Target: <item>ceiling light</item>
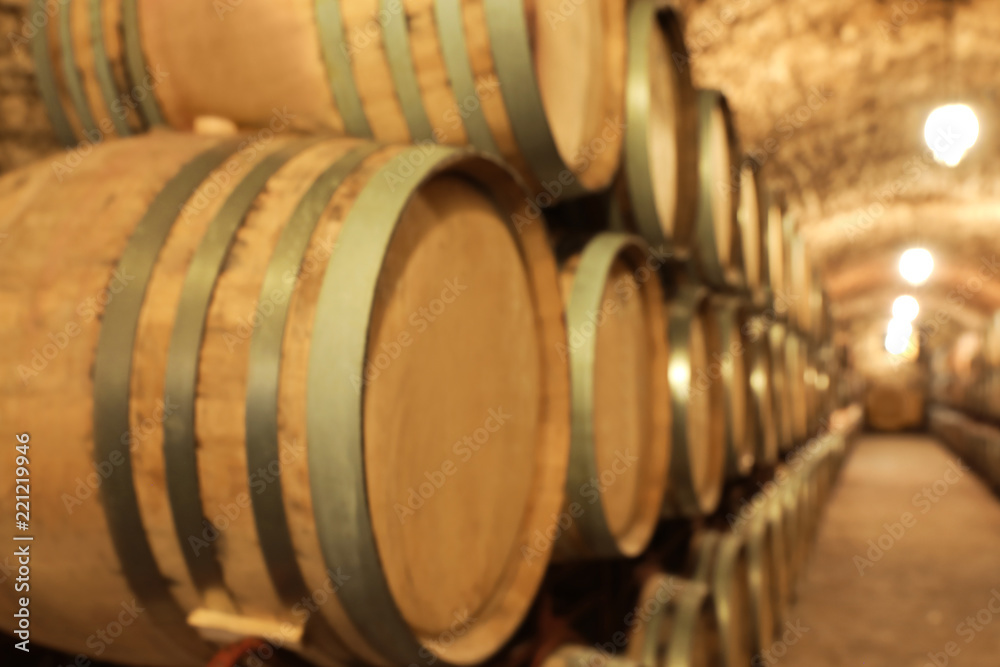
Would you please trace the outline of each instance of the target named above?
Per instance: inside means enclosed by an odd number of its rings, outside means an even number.
[[[934,263],[931,253],[925,249],[921,248],[912,248],[903,253],[899,263],[899,270],[904,279],[912,284],[917,285],[924,283],[929,277],[933,271]]]
[[[966,151],[975,144],[979,133],[979,125],[976,115],[969,106],[962,104],[952,104],[937,108],[928,117],[924,130],[925,141],[934,153],[935,159],[953,168],[960,162]]]
[[[893,319],[911,322],[916,318],[919,313],[919,302],[913,297],[908,295],[904,295],[897,298],[894,302],[892,308]]]

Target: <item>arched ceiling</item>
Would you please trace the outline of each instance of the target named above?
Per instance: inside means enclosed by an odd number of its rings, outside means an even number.
[[[692,74],[696,86],[722,89],[731,103],[744,150],[761,164],[769,187],[783,192],[834,303],[836,317],[844,330],[876,330],[887,319],[894,296],[913,290],[902,281],[897,270],[899,256],[907,247],[926,246],[935,255],[936,269],[924,290],[932,313],[952,304],[947,296],[955,290],[970,292],[950,325],[954,330],[984,326],[990,312],[1000,307],[1000,267],[990,263],[1000,251],[1000,95],[1000,5],[991,0],[678,0],[673,4],[684,13]],[[931,109],[954,100],[969,104],[977,112],[981,127],[979,141],[956,169],[934,163],[923,140],[923,125]],[[981,287],[969,291],[983,263],[994,267]]]

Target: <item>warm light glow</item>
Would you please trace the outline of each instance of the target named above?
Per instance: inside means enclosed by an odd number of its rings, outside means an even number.
[[[893,319],[888,324],[885,342],[885,347],[888,352],[895,355],[900,355],[904,353],[909,346],[913,330],[912,324],[908,321]]]
[[[894,302],[892,308],[892,314],[894,319],[909,322],[913,322],[919,313],[919,302],[913,297],[908,295],[904,295],[897,298]]]
[[[953,104],[937,108],[929,116],[926,122],[924,132],[925,141],[934,153],[935,159],[951,167],[956,166],[977,140],[979,132],[979,123],[973,110],[964,104]]]
[[[931,253],[925,249],[921,248],[912,248],[903,253],[899,263],[899,270],[904,279],[912,284],[917,285],[924,283],[929,277],[933,271],[934,267],[934,262]]]

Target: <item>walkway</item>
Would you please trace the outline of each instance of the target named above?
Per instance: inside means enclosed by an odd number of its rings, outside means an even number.
[[[796,607],[790,613],[806,632],[781,657],[767,656],[758,664],[797,667],[1000,667],[1000,503],[972,472],[956,473],[955,457],[930,437],[910,436],[862,436],[850,458],[828,506]]]

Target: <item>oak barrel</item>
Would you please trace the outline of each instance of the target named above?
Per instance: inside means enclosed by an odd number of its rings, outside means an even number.
[[[757,163],[751,158],[744,157],[740,170],[740,182],[738,214],[739,229],[742,242],[742,250],[746,288],[757,305],[767,306],[767,291],[769,287],[768,264],[767,226],[769,211],[769,198],[764,185],[762,176],[757,171]]]
[[[666,317],[663,308],[664,296],[655,267],[659,262],[639,237],[605,232],[591,239],[581,251],[573,253],[563,262],[561,273],[562,294],[566,305],[567,342],[560,347],[569,363],[571,382],[571,449],[564,510],[573,520],[571,528],[560,537],[557,553],[560,557],[634,557],[645,549],[658,522],[668,479],[670,414]]]
[[[721,658],[720,631],[716,608],[712,600],[709,586],[703,583],[657,573],[648,577],[642,587],[637,607],[640,611],[626,648],[626,655],[633,663],[643,667],[718,667]]]
[[[697,106],[698,114],[698,200],[694,246],[694,255],[700,276],[714,288],[744,287],[742,240],[737,216],[740,196],[740,178],[738,174],[737,140],[729,106],[722,93],[712,90],[698,90]]]
[[[710,301],[707,291],[687,288],[667,302],[670,394],[672,409],[670,473],[663,511],[665,516],[693,516],[711,513],[719,505],[725,474],[725,421],[719,417],[725,410],[722,385],[710,377],[711,351],[719,348],[710,323]]]
[[[501,166],[462,150],[439,147],[387,147],[351,139],[277,139],[264,144],[158,132],[101,146],[61,183],[45,163],[0,178],[0,307],[20,323],[0,333],[4,366],[18,371],[3,378],[2,420],[31,435],[36,539],[47,546],[35,555],[32,638],[69,652],[96,653],[87,636],[132,603],[145,610],[101,658],[144,665],[204,665],[211,642],[260,635],[318,661],[408,664],[422,655],[456,665],[480,662],[502,645],[520,623],[542,578],[552,547],[542,543],[531,560],[521,552],[536,533],[547,531],[562,502],[569,448],[569,371],[557,348],[565,339],[556,265],[541,224],[515,230],[510,216],[525,210],[524,192]]]
[[[696,563],[693,579],[709,586],[719,627],[721,662],[726,667],[743,667],[749,663],[753,653],[753,644],[751,618],[752,613],[749,583],[749,562],[746,542],[740,534],[731,532],[707,531],[697,536],[694,544]]]
[[[698,147],[696,94],[691,82],[680,15],[657,0],[635,0],[629,10],[629,47],[626,89],[626,125],[622,208],[630,226],[656,246],[663,244],[681,250],[688,250],[693,235],[698,191]]]
[[[711,296],[708,322],[710,330],[710,339],[716,344],[710,351],[709,379],[720,384],[723,392],[725,412],[715,418],[725,421],[725,453],[727,478],[738,478],[747,475],[754,465],[756,447],[756,413],[752,406],[750,379],[750,363],[747,356],[749,339],[748,332],[749,319],[745,301],[741,298],[718,294]]]
[[[200,116],[223,117],[241,127],[275,129],[275,122],[296,131],[358,137],[390,143],[434,143],[472,147],[504,158],[517,169],[538,195],[538,204],[605,188],[617,172],[624,138],[624,90],[626,51],[626,0],[515,0],[253,0],[206,2],[199,0],[70,0],[61,4],[47,31],[39,31],[33,52],[53,124],[66,143],[128,135],[162,123],[181,130],[191,129]]]

